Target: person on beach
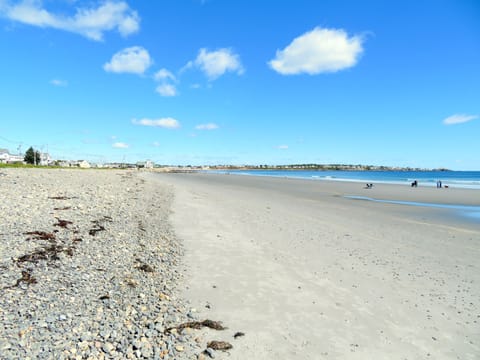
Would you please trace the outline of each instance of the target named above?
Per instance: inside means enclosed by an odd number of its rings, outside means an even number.
[[[417,187],[418,185],[418,184],[417,180],[415,180],[411,183],[411,187]]]

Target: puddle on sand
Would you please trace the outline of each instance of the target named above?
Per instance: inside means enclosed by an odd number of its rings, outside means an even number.
[[[397,204],[403,205],[424,207],[437,208],[456,210],[460,212],[463,215],[471,218],[480,219],[480,206],[457,205],[453,204],[448,204],[428,203],[407,201],[393,200],[389,200],[377,199],[363,196],[347,195],[346,194],[345,198],[356,200],[360,200],[376,202],[382,203]]]

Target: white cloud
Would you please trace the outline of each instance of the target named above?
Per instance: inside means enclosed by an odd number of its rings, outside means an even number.
[[[234,53],[231,49],[225,48],[210,52],[203,47],[195,60],[188,63],[184,68],[185,69],[195,66],[203,71],[210,80],[214,80],[221,76],[227,72],[234,72],[240,75],[244,72],[242,65],[240,61],[239,55]]]
[[[42,7],[42,1],[38,1],[24,0],[17,4],[11,6],[7,5],[1,10],[5,15],[9,19],[34,26],[45,28],[49,27],[80,34],[95,41],[103,41],[104,32],[116,29],[122,36],[127,36],[138,31],[140,19],[136,11],[131,10],[126,2],[107,1],[95,8],[77,8],[75,15],[69,17],[67,16],[52,13]]]
[[[142,74],[151,66],[153,62],[147,50],[142,47],[138,46],[134,46],[122,50],[113,55],[111,60],[103,66],[104,70],[109,72],[122,73],[129,73]]]
[[[178,95],[177,90],[175,86],[170,84],[163,84],[158,86],[157,85],[156,92],[159,93],[161,96],[166,97],[172,97]]]
[[[359,36],[348,37],[347,33],[341,29],[329,29],[316,27],[312,30],[296,38],[283,50],[277,50],[275,58],[268,63],[272,69],[283,75],[290,75],[306,73],[310,75],[329,72],[334,72],[354,66],[358,61],[359,57],[363,51],[362,44],[363,38]]]
[[[200,124],[195,127],[198,130],[214,130],[219,128],[219,126],[217,124],[213,123],[207,123],[205,124]]]
[[[157,141],[156,141],[152,143],[152,146],[156,147],[160,147],[162,145]]]
[[[68,84],[68,82],[64,80],[56,79],[52,79],[50,82],[50,84],[55,86],[62,87],[66,87]]]
[[[287,150],[289,148],[288,145],[280,145],[276,147],[278,148],[276,149],[283,150]]]
[[[471,121],[476,119],[480,117],[477,115],[457,114],[455,114],[443,120],[444,125],[451,125],[463,123]]]
[[[132,123],[136,125],[159,127],[171,129],[175,129],[180,127],[180,124],[176,119],[168,117],[167,118],[155,119],[149,119],[145,118],[137,120],[138,119],[132,119]]]
[[[164,68],[161,68],[156,74],[155,72],[154,79],[157,81],[168,81],[166,80],[176,81],[176,78],[171,72]]]
[[[116,142],[112,144],[112,147],[115,148],[124,149],[129,148],[129,145],[125,143],[121,142]]]

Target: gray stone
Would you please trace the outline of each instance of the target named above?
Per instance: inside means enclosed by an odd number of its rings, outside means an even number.
[[[115,349],[114,345],[108,342],[105,342],[102,346],[102,350],[106,353],[110,353],[114,351]]]

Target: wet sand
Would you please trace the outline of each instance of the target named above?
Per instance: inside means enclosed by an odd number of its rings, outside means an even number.
[[[373,189],[363,189],[364,184],[205,174],[154,174],[158,182],[174,185],[175,193],[172,220],[177,235],[184,243],[187,280],[184,294],[202,317],[223,321],[230,330],[204,334],[213,339],[230,341],[234,346],[229,355],[217,353],[217,358],[248,359],[476,359],[480,358],[480,220],[464,216],[461,212],[449,209],[410,206],[349,199],[344,196],[364,196],[379,199],[480,206],[480,192],[475,190],[427,188],[377,184]],[[233,340],[233,333],[243,331],[245,336]]]

